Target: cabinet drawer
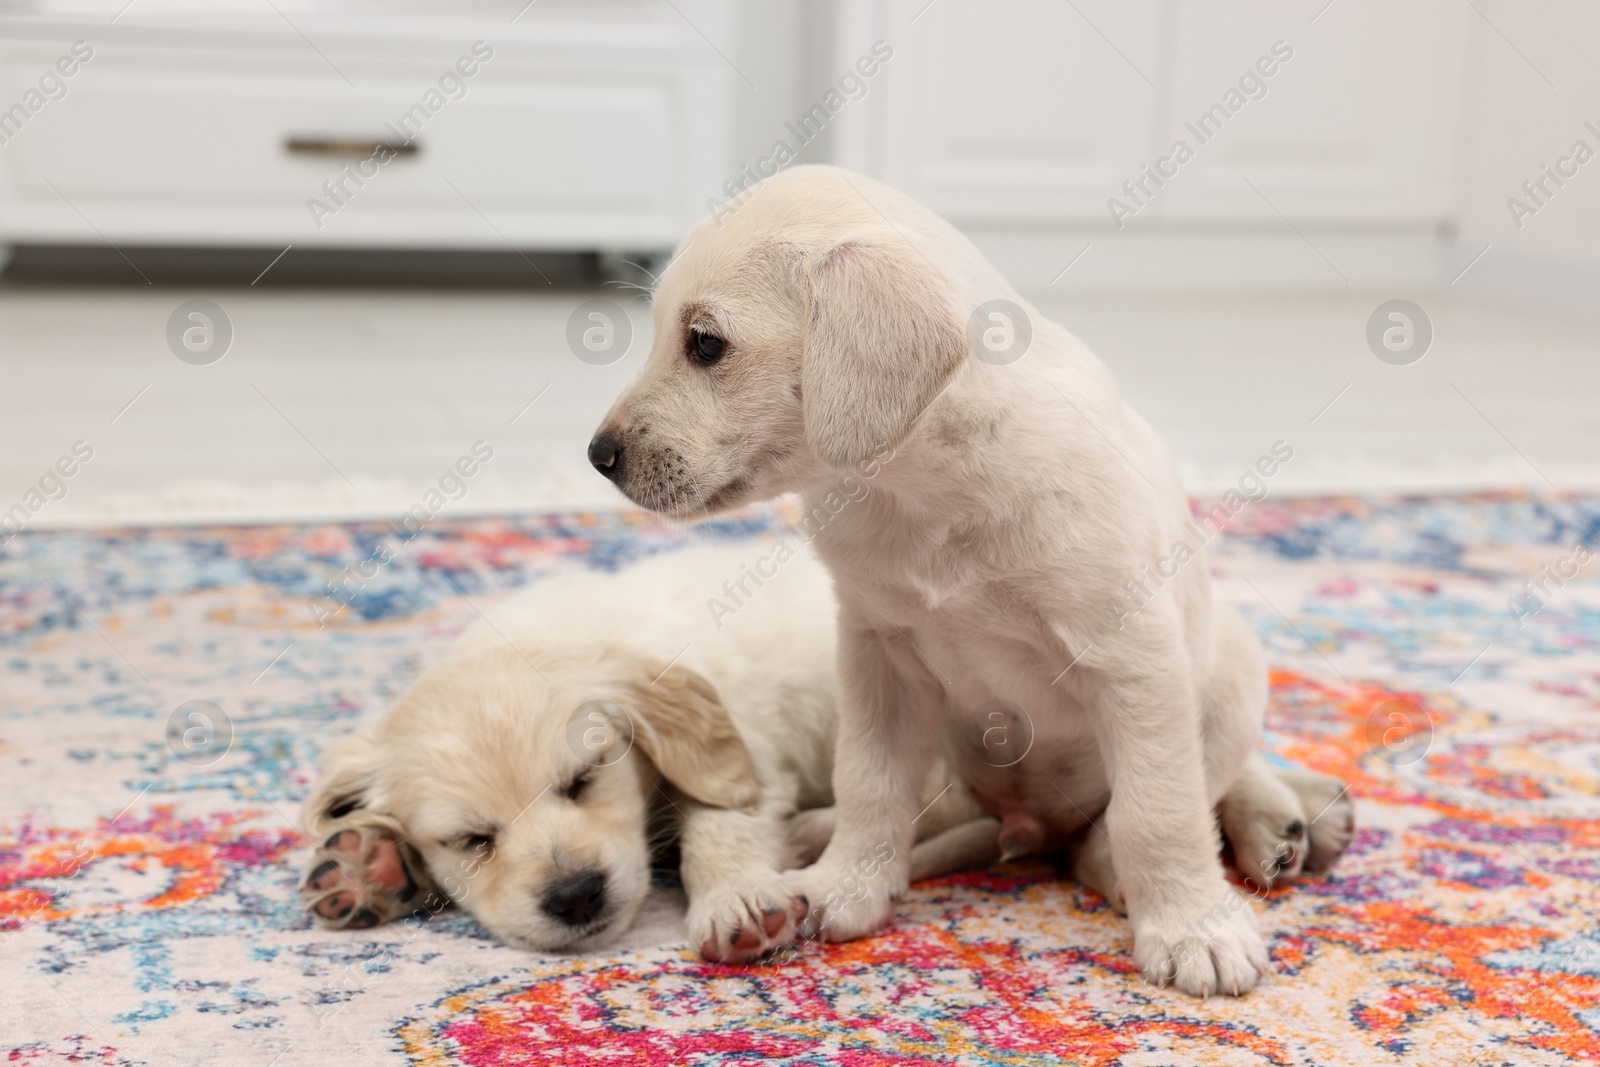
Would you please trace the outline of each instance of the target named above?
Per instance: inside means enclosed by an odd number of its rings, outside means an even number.
[[[44,107],[0,150],[0,237],[46,240],[72,228],[95,240],[84,220],[110,238],[153,243],[220,243],[262,238],[309,244],[587,247],[628,242],[672,244],[703,210],[692,194],[719,181],[726,141],[723,74],[674,49],[659,57],[637,47],[620,62],[561,61],[514,46],[466,42],[430,48],[431,58],[240,48],[159,47],[130,43],[98,44],[63,96]],[[67,43],[0,38],[0,99],[18,99]],[[371,150],[380,143],[406,149],[397,156]]]

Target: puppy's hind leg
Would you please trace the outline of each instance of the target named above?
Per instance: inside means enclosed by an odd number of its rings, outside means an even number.
[[[1117,876],[1111,844],[1099,819],[1085,829],[1073,856],[1073,875],[1083,885],[1096,891],[1120,914],[1128,915],[1127,903]]]
[[[915,821],[918,842],[912,849],[911,878],[912,882],[970,868],[987,866],[1003,857],[1001,822],[987,816],[961,784],[951,780],[942,761],[932,768],[924,794],[926,804]],[[787,820],[790,868],[806,867],[820,856],[834,832],[837,816],[835,807],[808,809]]]
[[[1214,654],[1202,696],[1208,780],[1221,829],[1232,849],[1236,869],[1253,887],[1269,888],[1278,878],[1297,874],[1306,854],[1305,821],[1298,799],[1273,773],[1256,749],[1267,700],[1267,669],[1260,643],[1244,618],[1231,605],[1214,604]]]
[[[1255,748],[1266,703],[1266,668],[1259,642],[1239,612],[1224,604],[1215,606],[1215,655],[1203,698],[1208,781],[1226,785],[1222,794],[1214,797],[1221,827],[1233,851],[1236,868],[1247,880],[1264,889],[1304,871],[1326,870],[1346,848],[1353,832],[1352,809],[1342,781],[1304,770],[1274,771]],[[1249,754],[1234,777],[1228,774],[1232,752],[1242,740]]]
[[[1219,803],[1217,810],[1223,832],[1232,849],[1235,869],[1253,886],[1267,890],[1280,880],[1295,877],[1300,873],[1308,855],[1308,822],[1301,799],[1270,767],[1260,753],[1252,753],[1244,768]]]
[[[923,791],[924,806],[915,820],[917,842],[912,849],[910,880],[916,881],[972,868],[985,867],[1005,857],[1006,841],[1000,821],[987,815],[963,785],[954,779],[945,761],[937,759],[930,769]],[[1033,847],[1023,850],[1031,853],[1039,846],[1035,841]]]
[[[1347,848],[1355,832],[1354,808],[1346,783],[1335,777],[1297,768],[1277,772],[1279,779],[1297,794],[1305,814],[1309,836],[1308,851],[1303,868],[1307,873],[1319,873],[1330,869]]]
[[[1334,777],[1300,769],[1273,770],[1259,754],[1255,754],[1218,806],[1219,819],[1234,854],[1236,868],[1248,880],[1264,888],[1305,873],[1328,871],[1347,847],[1354,833],[1353,807],[1343,782]]]
[[[987,867],[1001,857],[999,820],[988,817],[981,817],[942,831],[917,843],[912,850],[910,879],[914,882],[972,868]]]

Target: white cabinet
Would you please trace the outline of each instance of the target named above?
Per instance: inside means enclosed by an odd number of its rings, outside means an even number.
[[[1149,150],[1159,46],[1158,0],[1074,0],[1076,5],[1052,2],[974,3],[958,0],[865,0],[844,5],[840,56],[858,53],[873,39],[885,39],[896,51],[862,110],[848,115],[839,149],[841,162],[872,171],[960,223],[1056,221],[1103,214],[1107,193],[1134,170]]]
[[[725,35],[732,7],[722,0],[683,5],[695,22],[668,6],[629,0],[546,0],[535,5],[487,3],[429,14],[422,4],[393,15],[337,15],[286,3],[282,18],[269,9],[197,5],[198,14],[140,16],[136,6],[114,24],[0,17],[0,101],[18,101],[74,40],[87,40],[94,53],[68,82],[69,91],[26,119],[0,150],[0,240],[167,244],[576,249],[670,247],[703,213],[706,192],[727,175],[732,71],[699,31]],[[397,152],[387,163],[379,143]]]
[[[740,168],[732,150],[737,109],[760,111],[763,148],[795,112],[737,46],[738,25],[789,26],[766,8],[723,0],[417,0],[390,6],[282,0],[276,6],[192,0],[180,5],[137,2],[112,21],[125,0],[0,0],[0,241],[379,247],[646,249],[675,244]],[[1161,221],[1213,228],[1343,223],[1420,229],[1451,218],[1470,6],[1454,0],[1336,0],[1330,5],[1259,0],[839,0],[829,79],[883,40],[894,54],[829,127],[833,159],[884,178],[966,228],[1011,233],[1111,226],[1110,198],[1128,199],[1124,182],[1144,184],[1135,226]],[[431,110],[409,153],[356,180],[348,175],[404,114],[413,112],[478,40],[494,54]],[[6,129],[5,116],[80,38],[95,50],[56,98]],[[1145,175],[1182,137],[1195,153],[1158,191]],[[1288,50],[1256,100],[1239,83],[1280,40]],[[1184,126],[1220,105],[1228,117],[1203,144]],[[804,33],[768,43],[800,67]]]
[[[840,159],[877,174],[965,226],[1111,225],[1108,198],[1119,197],[1139,208],[1137,221],[1281,223],[1278,213],[1309,222],[1437,223],[1450,215],[1468,9],[1444,0],[1391,4],[1375,0],[1338,0],[1329,8],[1270,0],[1220,0],[1202,5],[1150,0],[1007,0],[986,4],[954,0],[845,0],[839,29],[839,54],[852,54],[876,37],[896,48],[880,87],[841,126]],[[1182,137],[1195,153],[1163,186],[1145,178],[1143,203],[1130,202],[1122,183],[1137,180]],[[1273,60],[1273,76],[1239,83],[1280,40],[1292,58]],[[1219,104],[1227,120],[1214,119],[1203,142],[1183,126]]]
[[[1451,212],[1465,45],[1465,18],[1473,17],[1468,6],[1443,0],[1410,0],[1402,4],[1371,0],[1338,0],[1311,23],[1316,5],[1290,8],[1272,0],[1219,0],[1204,6],[1172,5],[1175,39],[1171,115],[1159,135],[1164,144],[1183,137],[1198,147],[1195,157],[1165,191],[1168,218],[1278,221],[1278,210],[1295,221],[1422,222],[1443,220]],[[1222,102],[1231,89],[1246,102],[1203,147],[1186,126]],[[1264,55],[1275,74],[1257,78],[1265,94],[1250,100],[1239,84],[1259,93],[1247,76]]]

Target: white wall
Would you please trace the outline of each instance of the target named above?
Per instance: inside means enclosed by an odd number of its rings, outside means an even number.
[[[1600,40],[1600,7],[1571,0],[1531,5],[1499,0],[1477,0],[1488,18],[1474,18],[1471,60],[1474,75],[1466,101],[1468,134],[1460,159],[1457,210],[1461,228],[1453,260],[1462,267],[1487,246],[1489,250],[1458,284],[1474,291],[1511,294],[1524,299],[1600,310],[1600,81],[1593,49]],[[1522,186],[1542,177],[1545,165],[1554,168],[1581,140],[1595,156],[1559,187],[1547,178],[1539,206]],[[1535,215],[1514,219],[1507,202],[1513,198],[1538,209]]]

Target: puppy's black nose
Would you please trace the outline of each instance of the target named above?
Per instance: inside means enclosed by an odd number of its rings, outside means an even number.
[[[603,872],[590,868],[562,875],[548,887],[540,902],[541,909],[551,917],[569,926],[578,927],[586,926],[604,910],[606,902],[606,878]]]
[[[594,436],[589,444],[587,454],[589,461],[601,474],[614,481],[618,478],[621,468],[622,449],[619,438],[608,431],[602,431]]]

